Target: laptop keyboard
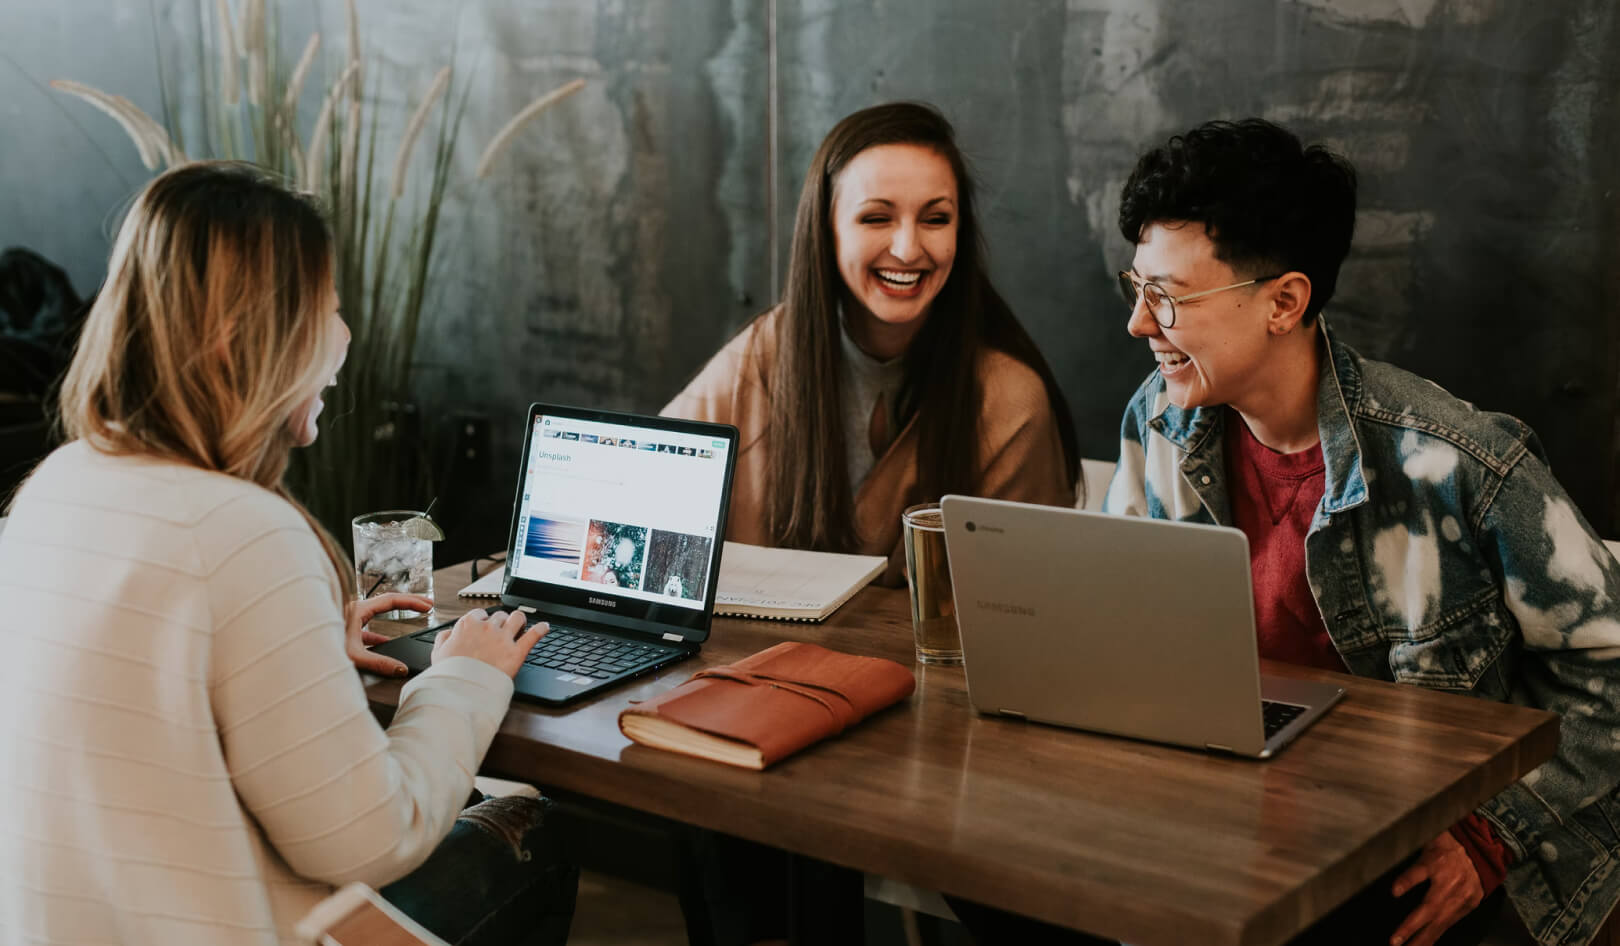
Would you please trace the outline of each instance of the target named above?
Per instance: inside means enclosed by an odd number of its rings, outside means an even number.
[[[1275,735],[1305,712],[1307,707],[1295,704],[1261,699],[1265,737],[1269,739]]]
[[[607,679],[655,664],[679,653],[678,649],[654,643],[647,643],[564,627],[552,624],[550,631],[538,642],[526,659],[526,663],[535,667],[559,670],[599,679]],[[418,634],[420,638],[431,641],[440,629],[433,628]]]

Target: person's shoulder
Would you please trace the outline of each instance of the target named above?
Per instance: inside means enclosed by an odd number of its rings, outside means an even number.
[[[1001,350],[986,347],[979,354],[977,367],[986,413],[1011,414],[1023,416],[1051,410],[1051,401],[1044,381],[1036,369],[1019,359]]]
[[[1127,401],[1127,411],[1142,414],[1145,418],[1150,417],[1163,410],[1168,404],[1167,388],[1163,376],[1156,367],[1147,374]]]
[[[284,547],[287,554],[302,554],[319,546],[307,521],[295,506],[272,490],[251,481],[224,473],[176,463],[165,463],[157,467],[169,486],[163,494],[165,511],[191,532],[204,565],[226,559],[248,543],[268,538]]]
[[[1435,382],[1398,366],[1362,356],[1346,346],[1338,346],[1337,359],[1349,359],[1359,377],[1359,390],[1353,410],[1358,418],[1407,431],[1418,437],[1434,437],[1448,441],[1485,461],[1506,462],[1522,454],[1535,438],[1528,425],[1512,415],[1482,409],[1467,400],[1458,397]]]
[[[706,383],[751,377],[759,374],[759,367],[763,365],[774,351],[778,309],[772,309],[753,318],[746,324],[709,359],[695,380]]]
[[[245,538],[280,532],[314,538],[300,512],[272,491],[241,478],[152,455],[111,453],[80,439],[60,447],[47,458],[19,494],[16,510],[52,523],[77,523],[106,532],[99,540],[134,555],[159,556],[184,569],[208,571],[209,563],[239,547]]]
[[[774,350],[775,330],[778,308],[755,317],[709,359],[692,379],[661,411],[663,415],[705,420],[732,420],[732,400],[739,396],[746,397],[757,388],[762,389],[769,371],[769,360]]]
[[[1149,421],[1163,413],[1170,406],[1164,380],[1156,368],[1149,372],[1124,404],[1121,423],[1124,434],[1139,441],[1146,438]]]
[[[176,460],[150,455],[107,452],[84,440],[75,440],[53,451],[30,478],[28,490],[55,498],[78,497],[83,503],[137,511],[149,517],[182,522],[193,521],[223,505],[234,504],[243,499],[262,502],[267,498],[287,505],[267,489],[240,478],[199,468]]]
[[[733,337],[717,351],[710,364],[722,361],[737,363],[757,361],[768,351],[774,351],[776,327],[779,320],[780,305],[756,316],[740,328]]]

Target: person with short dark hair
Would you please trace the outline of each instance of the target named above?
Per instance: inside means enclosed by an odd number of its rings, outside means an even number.
[[[1262,657],[1548,709],[1563,718],[1558,755],[1441,834],[1312,930],[1302,942],[1478,943],[1507,894],[1539,941],[1586,942],[1620,896],[1620,875],[1609,869],[1620,852],[1620,739],[1620,568],[1553,476],[1533,431],[1513,416],[1484,411],[1399,368],[1363,358],[1331,333],[1321,316],[1351,243],[1356,209],[1356,174],[1346,160],[1267,121],[1252,120],[1204,124],[1144,154],[1123,190],[1119,227],[1136,249],[1132,268],[1119,274],[1132,335],[1145,340],[1159,363],[1124,411],[1119,464],[1104,503],[1106,512],[1236,526],[1249,538],[1260,652]]]
[[[1145,339],[1159,364],[1130,400],[1122,425],[1120,461],[1103,503],[1106,512],[1238,527],[1249,540],[1259,653],[1266,658],[1548,709],[1562,716],[1558,755],[1481,806],[1292,940],[1293,946],[1478,946],[1509,898],[1539,943],[1588,943],[1620,895],[1620,874],[1611,870],[1620,848],[1620,649],[1620,568],[1551,474],[1534,433],[1516,418],[1482,410],[1401,369],[1364,358],[1330,334],[1322,316],[1352,241],[1357,176],[1346,160],[1263,120],[1203,124],[1144,154],[1123,190],[1119,227],[1135,248],[1132,267],[1118,274],[1133,336]],[[947,897],[978,943],[1098,943],[1092,936]]]

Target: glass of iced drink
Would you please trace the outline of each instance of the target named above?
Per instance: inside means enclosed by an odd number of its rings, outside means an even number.
[[[955,611],[951,579],[946,553],[944,525],[939,503],[927,503],[907,508],[902,516],[907,575],[914,626],[916,657],[920,663],[953,665],[963,663],[963,652]]]
[[[421,512],[406,510],[390,510],[361,515],[353,520],[353,545],[359,592],[362,598],[390,592],[399,592],[433,597],[433,549],[434,533],[443,538],[436,525]],[[420,617],[419,611],[398,609],[381,613],[377,616],[388,621]]]

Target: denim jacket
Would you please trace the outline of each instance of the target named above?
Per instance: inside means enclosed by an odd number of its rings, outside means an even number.
[[[1329,337],[1324,325],[1317,417],[1325,466],[1324,492],[1306,538],[1306,575],[1330,637],[1353,674],[1543,708],[1561,716],[1558,754],[1479,808],[1516,857],[1505,884],[1517,909],[1541,946],[1589,943],[1620,891],[1620,641],[1620,567],[1551,474],[1534,433],[1515,417],[1477,410],[1432,383],[1390,365],[1366,359]],[[1183,410],[1170,403],[1156,370],[1135,393],[1122,420],[1121,457],[1103,506],[1108,512],[1205,523],[1231,524],[1223,445],[1224,408]]]

